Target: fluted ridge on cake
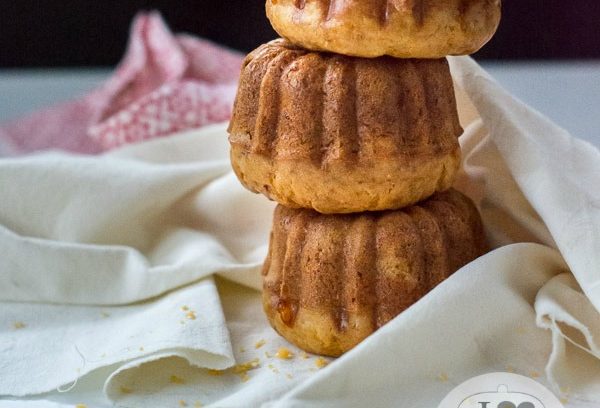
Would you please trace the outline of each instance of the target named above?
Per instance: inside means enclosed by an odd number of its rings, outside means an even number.
[[[451,186],[460,162],[459,136],[462,132],[458,118],[452,80],[446,60],[401,60],[389,57],[366,59],[303,50],[280,39],[261,46],[246,58],[242,70],[239,87],[229,128],[232,166],[242,184],[252,191],[261,193],[283,205],[295,208],[311,208],[323,213],[344,213],[396,209],[413,204]]]
[[[297,48],[280,39],[266,44],[247,56],[243,66],[238,93],[229,130],[232,143],[244,145],[249,151],[278,159],[303,158],[322,164],[331,161],[367,161],[385,157],[414,155],[432,150],[440,153],[456,148],[456,139],[462,132],[457,115],[452,82],[446,60],[400,60],[386,57],[375,59],[352,58],[328,53],[315,53]]]
[[[403,210],[345,215],[323,215],[307,209],[296,210],[280,206],[276,207],[268,257],[263,268],[263,302],[271,323],[282,335],[306,350],[329,355],[340,355],[414,303],[456,270],[485,252],[485,241],[480,217],[472,201],[455,190],[435,194],[424,202]],[[311,318],[320,321],[313,327],[310,322]]]

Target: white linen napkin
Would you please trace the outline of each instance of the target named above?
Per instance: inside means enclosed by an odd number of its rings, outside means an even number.
[[[506,93],[469,58],[450,58],[465,133],[461,138],[465,166],[456,185],[479,205],[493,252],[468,265],[352,351],[318,372],[315,356],[307,358],[270,329],[261,311],[258,272],[265,253],[273,204],[242,189],[229,169],[224,125],[132,146],[102,157],[78,157],[55,153],[0,161],[0,311],[0,355],[0,407],[9,406],[21,395],[27,402],[133,407],[178,405],[255,406],[435,406],[453,386],[473,376],[491,371],[512,371],[531,376],[549,386],[573,408],[600,405],[597,377],[599,362],[595,338],[599,338],[600,218],[600,155],[595,148],[572,137]],[[275,358],[275,351],[284,344],[296,354],[292,360]],[[210,278],[215,272],[246,286],[227,282]],[[206,371],[229,367],[225,372]]]

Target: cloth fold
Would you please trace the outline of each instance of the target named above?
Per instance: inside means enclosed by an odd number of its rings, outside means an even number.
[[[261,263],[266,252],[264,237],[268,234],[269,224],[251,217],[262,213],[270,218],[270,205],[251,204],[261,198],[250,195],[248,207],[262,207],[251,215],[238,211],[226,214],[229,222],[223,226],[222,217],[228,206],[219,206],[216,196],[235,202],[235,197],[245,193],[233,176],[225,174],[231,170],[226,157],[227,145],[223,127],[219,126],[204,131],[200,141],[195,134],[179,136],[178,148],[185,150],[185,154],[196,158],[197,162],[146,163],[139,152],[136,161],[126,160],[110,154],[93,159],[55,154],[8,159],[0,161],[0,185],[6,186],[3,190],[4,205],[0,206],[0,247],[5,248],[5,255],[0,258],[0,270],[12,272],[0,274],[0,300],[110,305],[140,301],[217,272],[232,270],[251,270]],[[159,140],[152,150],[161,151],[162,145]]]
[[[318,371],[323,363],[288,344],[270,328],[261,310],[259,269],[266,252],[274,204],[241,188],[229,166],[225,123],[119,148],[97,157],[54,152],[0,160],[0,313],[0,407],[39,404],[142,407],[202,404],[206,406],[434,406],[458,383],[489,371],[512,371],[536,378],[562,397],[568,407],[597,407],[600,403],[599,316],[600,234],[600,153],[592,146],[574,138],[508,94],[469,57],[451,57],[450,62],[457,92],[459,113],[466,133],[460,138],[464,162],[455,187],[471,197],[479,207],[492,251],[466,266],[350,352]],[[87,136],[112,120],[128,122],[128,113],[156,92],[176,96],[160,89],[185,84],[187,75],[216,75],[222,56],[207,62],[196,49],[206,49],[192,37],[169,37],[155,15],[135,27],[142,44],[132,40],[129,53],[160,63],[153,53],[173,52],[173,59],[150,74],[125,61],[120,69],[135,73],[120,81],[138,90],[131,94],[115,84],[110,99],[119,110],[104,109],[99,124],[90,119],[99,110],[89,108],[77,131],[54,145],[55,129],[24,125],[19,129],[32,132],[29,137],[10,136],[21,151],[48,146],[73,148],[100,139],[103,147],[145,139],[114,128]],[[295,354],[291,360],[275,359],[275,351],[284,345]]]

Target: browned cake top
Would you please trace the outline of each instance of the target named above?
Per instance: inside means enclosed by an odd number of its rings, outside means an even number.
[[[238,92],[229,129],[231,143],[243,145],[248,151],[279,159],[305,159],[320,163],[336,160],[352,162],[407,155],[442,154],[454,149],[462,130],[459,124],[453,85],[446,59],[419,60],[385,57],[366,59],[327,53],[311,52],[294,46],[280,39],[264,45],[248,55],[243,65]]]
[[[500,4],[500,0],[378,0],[290,0],[299,11],[304,9],[307,4],[316,3],[321,11],[321,16],[325,21],[338,17],[351,9],[359,11],[361,15],[379,21],[383,26],[397,13],[409,14],[418,25],[423,25],[427,18],[435,8],[455,12],[456,18],[463,20],[465,25],[470,10],[474,7],[485,7],[489,14],[493,14]],[[271,0],[271,3],[276,4],[282,0]]]
[[[369,313],[373,320],[373,327],[379,327],[415,302],[431,289],[465,264],[484,253],[486,247],[481,220],[473,202],[454,189],[435,195],[423,202],[403,210],[345,215],[323,215],[307,209],[290,209],[280,205],[276,208],[268,258],[263,269],[264,289],[286,324],[292,325],[299,307],[330,313],[338,325],[338,329],[343,330],[348,312]]]

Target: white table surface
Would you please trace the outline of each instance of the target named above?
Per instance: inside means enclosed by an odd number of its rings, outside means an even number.
[[[482,64],[491,74],[513,94],[549,117],[556,123],[570,131],[573,135],[588,141],[596,146],[600,146],[600,61],[585,62],[483,62]],[[0,122],[7,120],[54,103],[64,101],[87,92],[106,78],[111,72],[106,69],[70,69],[66,70],[0,70]]]

